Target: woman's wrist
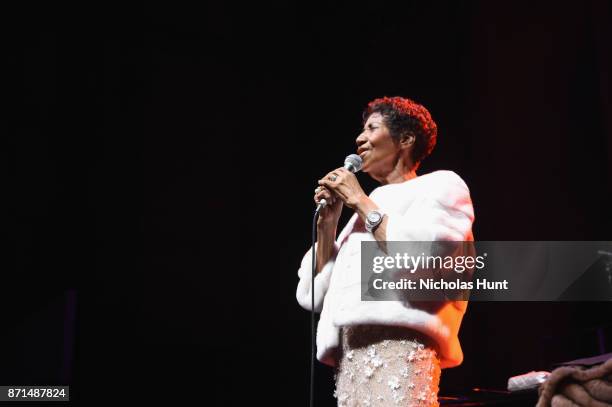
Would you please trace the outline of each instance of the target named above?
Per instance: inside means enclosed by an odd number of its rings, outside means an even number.
[[[363,195],[356,204],[355,209],[358,214],[364,221],[368,213],[373,210],[379,209],[376,203],[370,199],[367,195]]]

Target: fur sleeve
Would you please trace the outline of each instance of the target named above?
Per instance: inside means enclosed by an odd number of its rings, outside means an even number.
[[[310,248],[303,257],[298,273],[299,280],[296,293],[296,297],[299,304],[306,310],[311,310],[311,306],[312,264],[312,248]],[[322,308],[324,298],[328,289],[336,257],[338,253],[338,244],[335,242],[332,256],[319,273],[315,277],[315,311],[320,312]]]

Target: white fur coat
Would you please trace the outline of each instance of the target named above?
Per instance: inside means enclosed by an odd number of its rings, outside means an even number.
[[[361,301],[360,292],[361,240],[374,240],[373,235],[365,230],[356,212],[338,236],[333,256],[315,278],[315,311],[321,313],[317,331],[317,357],[321,362],[333,366],[337,363],[333,356],[339,344],[340,327],[363,324],[406,326],[421,332],[435,340],[439,346],[442,368],[457,366],[463,361],[463,355],[458,338],[458,331],[467,306],[467,301],[449,301],[439,304],[435,312],[425,309],[418,309],[406,302],[392,301]],[[438,240],[473,241],[472,226],[474,215],[469,190],[463,180],[453,171],[436,171],[399,184],[389,184],[376,188],[369,196],[387,214],[386,241],[434,241]],[[298,272],[299,279],[296,295],[298,303],[307,310],[311,310],[311,249],[305,254]]]

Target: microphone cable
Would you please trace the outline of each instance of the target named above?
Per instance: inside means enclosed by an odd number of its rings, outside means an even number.
[[[316,239],[317,223],[320,211],[327,205],[326,199],[321,199],[314,213],[312,227],[312,244],[311,248],[312,252],[311,296],[311,349],[310,372],[310,387],[309,406],[314,407],[314,384],[315,374],[316,352],[316,335],[315,312],[315,286],[316,264],[316,249],[315,251]],[[354,173],[358,172],[362,169],[363,161],[359,155],[355,154],[351,154],[345,158],[344,168]]]
[[[312,252],[312,262],[311,285],[311,349],[310,372],[310,387],[309,406],[314,407],[314,384],[315,374],[316,352],[316,340],[315,307],[315,286],[316,264],[316,249],[315,251],[316,239],[317,223],[320,211],[324,207],[320,204],[315,211],[312,226],[312,244],[311,248]]]

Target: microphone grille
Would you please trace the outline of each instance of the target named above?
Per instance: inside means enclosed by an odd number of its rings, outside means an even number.
[[[362,168],[362,159],[359,155],[355,154],[350,154],[345,158],[344,165],[348,170],[354,173],[359,172]]]

